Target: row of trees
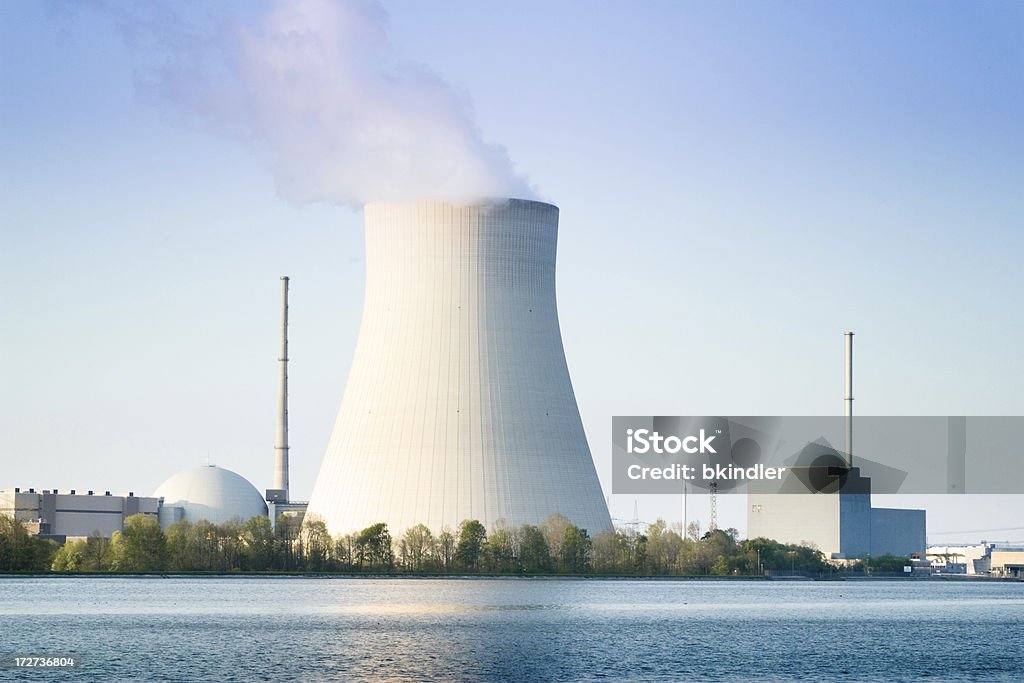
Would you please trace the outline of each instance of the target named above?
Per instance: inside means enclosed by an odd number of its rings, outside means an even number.
[[[764,571],[818,575],[835,571],[819,551],[805,546],[787,545],[763,538],[739,541],[735,530],[717,530],[701,535],[695,524],[684,533],[660,520],[642,532],[620,529],[593,536],[556,514],[540,525],[499,526],[489,531],[477,520],[464,521],[457,530],[443,529],[436,534],[421,523],[393,539],[387,525],[380,522],[358,532],[333,538],[322,520],[309,518],[301,526],[291,517],[281,517],[273,528],[267,518],[255,517],[244,523],[177,522],[163,532],[154,516],[135,515],[127,519],[123,530],[107,540],[97,535],[61,545],[32,536],[12,519],[0,516],[0,571],[117,572],[241,572],[282,571],[412,573],[630,575],[645,576],[756,575]],[[873,558],[875,569],[886,566],[887,558]],[[905,564],[904,558],[888,558],[893,566]]]
[[[43,571],[50,568],[53,557],[58,550],[58,544],[52,541],[41,539],[37,536],[30,534],[26,528],[12,517],[0,514],[0,573]]]
[[[293,518],[282,517],[272,529],[268,519],[256,516],[243,524],[179,521],[163,533],[154,517],[138,515],[126,520],[125,528],[108,541],[97,536],[68,543],[54,554],[50,567],[55,571],[179,572],[184,571],[287,571],[527,574],[585,574],[662,576],[685,575],[753,575],[762,570],[790,571],[817,574],[830,570],[821,553],[808,547],[783,545],[766,539],[737,540],[735,530],[715,531],[700,536],[695,524],[683,535],[660,520],[641,533],[625,530],[607,531],[593,537],[558,514],[541,524],[510,527],[500,525],[489,531],[477,520],[467,520],[457,530],[443,529],[436,534],[423,524],[411,528],[395,539],[385,523],[374,524],[359,532],[333,538],[322,520],[310,518],[300,527]]]
[[[108,540],[97,536],[68,542],[58,550],[54,543],[47,568],[62,572],[112,571],[116,572],[257,571],[379,572],[543,574],[548,573],[587,573],[590,569],[591,541],[586,531],[572,525],[559,515],[538,526],[526,525],[517,529],[498,528],[489,533],[478,520],[465,521],[456,533],[446,528],[436,535],[423,524],[410,529],[395,541],[385,523],[375,524],[359,532],[333,539],[322,520],[309,519],[300,527],[292,517],[280,517],[273,529],[267,518],[255,517],[242,524],[179,521],[163,532],[153,516],[137,515],[128,518],[123,529]],[[17,569],[43,569],[25,566]]]
[[[254,517],[243,524],[234,521],[216,525],[204,520],[194,523],[180,520],[163,532],[156,518],[140,514],[126,518],[124,528],[107,540],[95,534],[86,539],[69,541],[54,554],[50,568],[55,571],[70,572],[106,571],[111,572],[179,572],[198,571],[221,572],[248,571],[300,571],[308,568],[297,524],[293,518],[282,517],[274,529],[266,517]]]
[[[332,546],[326,528],[320,521],[307,522],[304,528],[306,539],[313,535],[325,540],[316,546],[325,551],[315,556],[316,562],[326,567],[349,571],[394,571],[432,573],[452,572],[510,574],[544,574],[557,573],[580,574],[589,572],[592,543],[587,531],[573,525],[561,515],[554,515],[541,525],[525,525],[514,528],[499,525],[489,533],[478,520],[469,520],[462,523],[456,533],[446,528],[436,535],[422,523],[409,529],[399,539],[393,539],[384,523],[375,524],[359,533],[343,536],[335,541],[333,557],[327,550]],[[313,544],[307,541],[307,549],[312,549]]]

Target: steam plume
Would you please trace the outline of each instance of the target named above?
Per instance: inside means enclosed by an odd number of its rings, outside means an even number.
[[[516,173],[504,148],[484,143],[466,100],[427,67],[399,59],[388,39],[388,17],[376,0],[277,0],[253,22],[228,21],[215,32],[202,34],[169,13],[128,24],[135,37],[162,42],[167,60],[149,72],[146,87],[168,99],[198,123],[253,143],[269,159],[280,195],[293,202],[325,201],[357,207],[370,200],[503,196],[531,198],[535,195],[526,180]]]

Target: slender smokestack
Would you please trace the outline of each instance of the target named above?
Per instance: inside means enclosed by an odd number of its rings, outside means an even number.
[[[284,491],[284,501],[289,500],[289,457],[288,434],[288,348],[287,330],[288,326],[288,301],[289,277],[281,277],[282,285],[282,320],[281,345],[279,359],[279,379],[278,418],[275,450],[276,454],[274,487]]]
[[[845,442],[846,463],[848,467],[853,468],[853,350],[853,332],[844,332],[845,342]]]

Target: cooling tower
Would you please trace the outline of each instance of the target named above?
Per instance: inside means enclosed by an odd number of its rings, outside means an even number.
[[[577,407],[563,351],[556,306],[555,273],[558,209],[551,204],[513,199],[458,204],[436,201],[368,204],[365,209],[366,241],[366,289],[361,327],[345,393],[308,508],[308,515],[323,518],[332,534],[346,533],[385,521],[394,537],[421,522],[436,532],[446,526],[455,530],[464,519],[479,519],[489,530],[500,520],[510,526],[540,523],[556,512],[593,534],[612,527]]]

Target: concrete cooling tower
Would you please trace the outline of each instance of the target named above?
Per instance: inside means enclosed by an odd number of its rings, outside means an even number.
[[[499,520],[510,526],[540,523],[556,512],[593,534],[612,527],[576,403],[564,355],[556,309],[555,272],[558,208],[546,203],[513,199],[458,204],[436,201],[368,204],[365,209],[367,274],[363,316],[353,362],[337,420],[308,506],[308,515],[323,518],[332,534],[352,532],[385,521],[394,537],[420,522],[436,531],[475,518],[491,530]]]

